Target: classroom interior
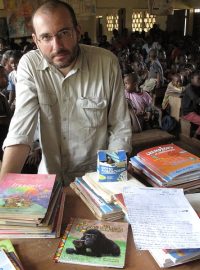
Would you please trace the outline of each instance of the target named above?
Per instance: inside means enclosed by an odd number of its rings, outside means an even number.
[[[198,139],[193,136],[195,125],[181,118],[181,96],[171,94],[169,100],[170,116],[174,118],[177,122],[176,130],[171,131],[167,130],[163,130],[161,121],[165,113],[162,108],[162,104],[168,84],[171,80],[170,76],[167,78],[172,63],[168,61],[173,50],[175,51],[177,46],[184,46],[181,53],[187,58],[186,66],[195,64],[194,69],[199,69],[198,63],[199,54],[198,50],[200,45],[200,5],[198,0],[172,1],[150,1],[144,0],[130,1],[110,0],[106,1],[102,0],[78,1],[67,1],[73,6],[82,30],[82,37],[80,42],[95,46],[100,46],[113,51],[117,56],[121,62],[122,69],[128,67],[122,67],[130,64],[130,58],[137,58],[134,54],[138,50],[142,52],[142,46],[146,43],[150,33],[156,32],[161,34],[153,35],[154,42],[160,43],[160,62],[166,66],[164,71],[165,83],[160,89],[154,89],[151,93],[157,116],[157,124],[147,130],[133,131],[133,154],[146,147],[174,141],[199,155],[200,147]],[[31,1],[9,1],[5,0],[0,2],[0,38],[4,39],[8,48],[21,50],[22,54],[35,47],[34,46],[31,36],[31,15],[35,8],[44,1],[43,0]],[[111,48],[111,44],[114,39],[113,31],[115,28],[122,39]],[[144,49],[142,55],[143,61],[147,63],[147,55],[143,55]],[[173,60],[179,62],[178,58]],[[164,53],[165,58],[161,59]],[[25,45],[21,49],[20,45]],[[136,46],[140,46],[139,50]],[[195,58],[196,63],[193,63]]]
[[[159,60],[163,67],[165,82],[161,87],[154,87],[150,93],[152,100],[153,115],[151,125],[144,128],[139,125],[135,125],[135,115],[132,115],[132,107],[129,108],[133,126],[132,156],[144,149],[163,144],[173,143],[200,157],[200,139],[194,135],[198,126],[182,118],[181,111],[181,103],[182,97],[181,93],[173,92],[166,96],[167,88],[172,79],[174,74],[181,73],[185,87],[190,81],[189,73],[200,69],[200,0],[184,0],[170,1],[160,0],[156,1],[142,0],[65,0],[74,7],[82,33],[81,43],[91,46],[99,46],[112,51],[118,57],[123,77],[133,69],[133,62],[142,63],[148,70],[148,54],[143,47],[147,42],[148,38],[152,35],[151,45],[155,43],[159,52]],[[31,38],[31,16],[34,10],[44,0],[21,0],[17,1],[5,0],[0,2],[0,57],[7,49],[19,51],[23,54],[36,47]],[[64,269],[68,267],[73,270],[90,268],[86,265],[78,265],[54,264],[52,258],[61,239],[16,239],[11,240],[15,247],[25,269],[31,270],[58,269]],[[160,269],[148,252],[136,250],[133,240],[132,233],[129,228],[128,236],[125,269],[130,270],[156,270]],[[65,207],[63,228],[67,225],[71,216],[94,219],[94,215],[77,195],[67,187],[67,196]],[[199,270],[199,260],[173,268],[179,270]],[[33,166],[26,164],[22,173],[37,173],[38,163]],[[168,126],[172,123],[162,121],[166,115],[173,119],[174,127]],[[167,97],[167,109],[163,107],[163,99]],[[113,29],[117,30],[117,42],[115,38]],[[40,150],[37,141],[35,150]],[[95,268],[102,270],[106,268],[100,266]],[[1,48],[2,39],[5,47]],[[0,158],[0,166],[3,153],[2,152]],[[6,137],[5,132],[1,136]]]

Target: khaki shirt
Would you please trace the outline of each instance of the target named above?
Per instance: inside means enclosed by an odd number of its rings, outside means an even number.
[[[26,54],[22,57],[18,66],[16,92],[16,110],[11,122],[9,133],[4,143],[4,147],[17,144],[23,144],[32,145],[35,129],[39,120],[40,142],[42,150],[42,159],[39,169],[39,173],[56,173],[62,181],[66,182],[73,180],[74,176],[83,175],[86,171],[96,170],[97,150],[102,149],[118,150],[123,149],[129,153],[131,150],[131,124],[123,89],[124,88],[120,70],[117,58],[110,52],[101,48],[88,46],[84,45],[80,45],[80,53],[76,63],[72,70],[65,77],[53,66],[48,64],[37,49]]]

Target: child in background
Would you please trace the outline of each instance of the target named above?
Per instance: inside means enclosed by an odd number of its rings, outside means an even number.
[[[7,86],[8,85],[8,81],[6,72],[3,66],[0,66],[0,160],[2,160],[3,153],[2,148],[3,143],[8,131],[9,126],[11,117],[11,113],[8,102],[6,96],[3,95],[2,92]]]
[[[183,93],[182,101],[181,106],[182,114],[182,118],[198,126],[194,134],[194,137],[199,139],[200,137],[200,71],[196,69],[191,75],[191,83],[187,85]]]
[[[9,101],[8,101],[11,108],[14,113],[15,105],[15,88],[17,77],[17,68],[19,61],[21,57],[22,56],[21,51],[14,50],[10,53],[8,61],[12,69],[8,76],[9,84],[7,89],[9,92]]]
[[[165,95],[162,102],[162,108],[163,110],[167,110],[169,106],[169,96],[172,95],[180,96],[181,95],[183,91],[182,78],[180,74],[179,73],[175,73],[177,74],[172,75],[172,80],[168,85],[166,90]]]
[[[129,102],[129,104],[131,103],[133,109],[139,121],[142,130],[146,128],[148,120],[149,121],[151,113],[152,101],[152,99],[150,95],[146,92],[140,89],[138,85],[138,75],[135,73],[130,73],[125,75],[124,75],[125,95]]]

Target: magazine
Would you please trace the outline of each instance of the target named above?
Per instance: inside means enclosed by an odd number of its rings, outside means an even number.
[[[107,221],[91,220],[79,218],[71,218],[71,220],[67,227],[62,239],[55,254],[54,258],[53,258],[55,262],[76,264],[85,265],[106,267],[110,267],[123,268],[125,264],[126,249],[127,241],[128,227],[128,223],[122,222],[111,222]]]
[[[188,179],[188,175],[186,173],[186,178],[184,178],[184,175],[178,180],[175,181],[173,180],[169,182],[161,178],[161,176],[156,174],[155,171],[148,166],[143,163],[137,156],[135,156],[131,158],[130,162],[135,173],[139,175],[141,177],[152,186],[159,187],[170,187],[183,188],[185,192],[188,191],[188,192],[197,188],[200,187],[200,180],[199,175],[200,175],[199,171],[196,171],[190,174],[190,178],[191,176],[195,177],[192,179]],[[195,172],[196,176],[194,174]]]

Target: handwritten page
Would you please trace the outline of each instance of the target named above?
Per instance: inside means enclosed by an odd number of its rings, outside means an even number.
[[[142,188],[130,187],[124,187],[123,194],[128,213],[128,218],[132,228],[134,241],[137,249],[147,250],[152,249],[160,249],[158,248],[167,249],[192,248],[200,248],[200,220],[194,210],[189,203],[184,194],[182,189],[158,188],[140,187]]]

